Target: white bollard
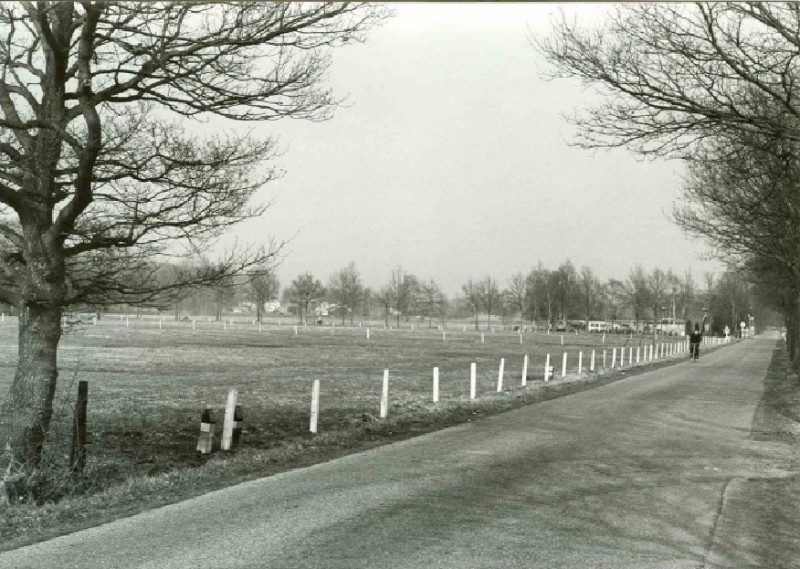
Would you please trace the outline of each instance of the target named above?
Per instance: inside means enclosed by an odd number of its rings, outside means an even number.
[[[470,399],[475,399],[476,395],[476,363],[471,363],[470,372]]]
[[[544,374],[544,381],[547,382],[549,381],[550,369],[550,355],[549,352],[546,356],[546,360]]]
[[[263,332],[262,331],[262,325],[260,322],[258,325],[259,329],[259,333]]]
[[[620,367],[624,367],[625,357],[625,348],[623,347],[621,348],[620,349]]]
[[[563,352],[562,363],[562,371],[561,376],[562,378],[566,376],[567,360],[568,355],[567,352]]]
[[[613,348],[612,351],[612,358],[611,367],[612,369],[615,368],[616,364],[616,360],[617,352],[616,348]]]
[[[602,367],[604,368],[608,367],[606,365],[606,350],[604,349],[602,353],[602,358],[603,362]]]
[[[523,338],[521,333],[519,336],[519,343],[522,344],[523,344]]]
[[[227,325],[226,321],[223,320],[223,327],[226,332],[227,330]]]
[[[196,320],[192,320],[192,326],[193,332],[196,328]]]
[[[163,319],[160,319],[159,322],[159,329],[162,330],[163,328]]]
[[[560,337],[560,342],[563,347],[564,344],[564,337],[562,334]]]
[[[604,332],[602,336],[602,342],[604,346],[605,342],[606,337]]]
[[[629,366],[633,364],[633,347],[630,347],[629,349],[628,362]]]
[[[126,328],[129,327],[129,319],[130,318],[126,317]]]
[[[481,344],[484,344],[484,333],[481,333]]]
[[[504,361],[504,358],[501,358],[499,367],[497,387],[497,393],[502,392],[503,388]]]
[[[594,372],[595,370],[595,350],[593,349],[591,354],[590,367],[590,372]]]
[[[637,346],[636,351],[636,362],[637,364],[640,363],[640,346]]]
[[[521,383],[522,386],[526,386],[527,380],[527,372],[529,360],[529,358],[528,354],[525,354],[524,357],[522,374]]]
[[[583,357],[582,355],[582,351],[579,351],[578,368],[578,374],[580,375],[582,372],[582,361]]]
[[[389,369],[384,369],[382,392],[380,407],[380,418],[386,418],[388,414],[388,399],[389,377]]]
[[[320,380],[314,379],[312,386],[312,398],[311,405],[310,428],[310,432],[317,433],[318,425],[319,407],[320,385]]]
[[[366,339],[369,340],[370,336],[370,330],[368,327],[366,330]]]
[[[234,422],[234,414],[237,403],[238,395],[238,391],[235,389],[230,389],[228,394],[225,411],[222,436],[220,449],[225,451],[230,450],[233,432]]]
[[[443,341],[446,341],[446,331],[443,330],[442,334],[443,338]]]
[[[298,335],[298,328],[296,324],[294,327],[294,335]]]
[[[433,371],[433,388],[432,401],[435,403],[439,401],[439,368],[434,366]]]

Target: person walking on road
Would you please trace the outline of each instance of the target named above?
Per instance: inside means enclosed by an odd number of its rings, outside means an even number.
[[[690,342],[690,357],[692,362],[696,362],[699,358],[699,351],[700,343],[702,340],[702,335],[700,331],[699,324],[695,324],[694,331],[691,333],[689,338]]]

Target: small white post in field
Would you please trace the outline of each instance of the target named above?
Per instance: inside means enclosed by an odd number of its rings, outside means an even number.
[[[471,363],[470,372],[470,399],[475,399],[476,395],[476,379],[477,381],[476,372],[476,363]]]
[[[434,403],[439,402],[439,368],[434,366],[433,371],[433,392],[432,399]]]
[[[594,372],[595,370],[595,350],[593,349],[591,354],[590,367],[590,372]]]
[[[665,356],[665,345],[663,342],[661,345],[661,357],[664,358]]]
[[[253,326],[255,326],[257,322],[257,319],[253,319],[253,323],[252,321]]]
[[[312,386],[312,398],[311,405],[310,428],[310,432],[317,433],[318,427],[319,408],[320,386],[320,380],[314,379]]]
[[[623,347],[621,348],[620,349],[620,367],[624,367],[625,357],[625,348]]]
[[[612,351],[612,358],[611,367],[612,369],[615,368],[616,364],[616,360],[617,352],[616,348],[613,348]]]
[[[126,328],[129,327],[129,317],[126,317]]]
[[[629,365],[632,365],[633,363],[633,347],[631,347],[629,348],[629,352],[628,361]]]
[[[604,368],[608,367],[606,365],[606,350],[604,349],[602,353],[602,358],[603,362],[602,367]]]
[[[210,323],[211,319],[210,316],[207,316],[207,323]]]
[[[5,313],[3,312],[1,317],[1,321],[4,322],[5,320]]]
[[[527,372],[528,368],[529,358],[528,354],[525,354],[524,357],[522,374],[521,383],[522,386],[525,386],[527,382]]]
[[[579,351],[578,366],[578,374],[580,375],[582,372],[582,363],[583,358],[582,351]]]
[[[196,320],[193,319],[192,322],[192,326],[193,332],[196,328]]]
[[[560,341],[562,346],[564,345],[564,337],[562,334],[560,337]]]
[[[446,341],[446,331],[444,330],[443,329],[442,334],[443,341]]]
[[[484,333],[481,333],[481,343],[483,344],[485,339],[484,337]]]
[[[547,382],[549,381],[549,376],[551,368],[550,363],[550,355],[549,352],[546,356],[545,368],[544,373],[544,381]]]
[[[370,330],[368,327],[366,330],[366,339],[369,340],[370,336]]]
[[[263,332],[262,331],[262,325],[260,322],[258,325],[259,329],[259,333]]]
[[[163,319],[160,318],[159,321],[159,328],[160,330],[163,329]]]
[[[566,376],[567,362],[568,353],[566,352],[563,353],[562,362],[562,368],[561,377],[565,377]]]
[[[383,382],[381,399],[380,408],[380,418],[386,418],[388,414],[388,402],[389,380],[389,370],[385,368],[383,376]]]
[[[223,327],[224,331],[227,331],[227,323],[223,318]]]
[[[225,411],[221,443],[220,449],[225,451],[230,450],[233,433],[234,423],[234,413],[238,397],[238,391],[235,389],[230,389],[228,394]]]
[[[602,342],[603,346],[605,344],[605,340],[606,338],[605,333],[603,333],[602,338]]]
[[[294,327],[294,335],[298,335],[298,327],[296,324]]]
[[[636,362],[637,364],[640,363],[640,346],[637,346],[636,349]]]
[[[501,358],[499,367],[498,376],[497,389],[497,393],[502,392],[503,388],[504,361],[504,358]]]
[[[519,343],[522,344],[523,344],[523,337],[521,333],[519,335]]]

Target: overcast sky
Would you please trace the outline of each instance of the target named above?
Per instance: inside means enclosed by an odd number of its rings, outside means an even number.
[[[698,259],[707,250],[701,242],[689,241],[667,216],[680,193],[680,162],[644,161],[626,150],[593,152],[569,146],[573,132],[562,116],[592,101],[593,93],[576,83],[541,79],[546,64],[530,44],[529,34],[546,34],[558,5],[508,4],[395,4],[396,16],[371,33],[366,43],[336,50],[329,79],[339,94],[349,94],[350,104],[325,123],[286,121],[270,125],[286,153],[278,161],[287,174],[264,190],[258,198],[276,200],[263,218],[246,223],[237,234],[250,241],[268,236],[290,241],[279,273],[283,286],[307,269],[325,283],[332,272],[354,261],[368,286],[380,287],[398,265],[424,279],[433,278],[451,295],[459,294],[466,279],[492,275],[503,285],[514,272],[526,273],[539,262],[553,269],[566,260],[592,267],[600,278],[624,278],[635,263],[681,272],[691,269],[698,284],[705,270],[719,270],[719,265]],[[568,5],[583,20],[602,18],[605,5]]]

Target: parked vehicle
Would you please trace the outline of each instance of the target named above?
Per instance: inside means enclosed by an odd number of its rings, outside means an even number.
[[[602,321],[589,321],[588,326],[588,333],[605,333],[607,330],[607,326],[606,322]]]

